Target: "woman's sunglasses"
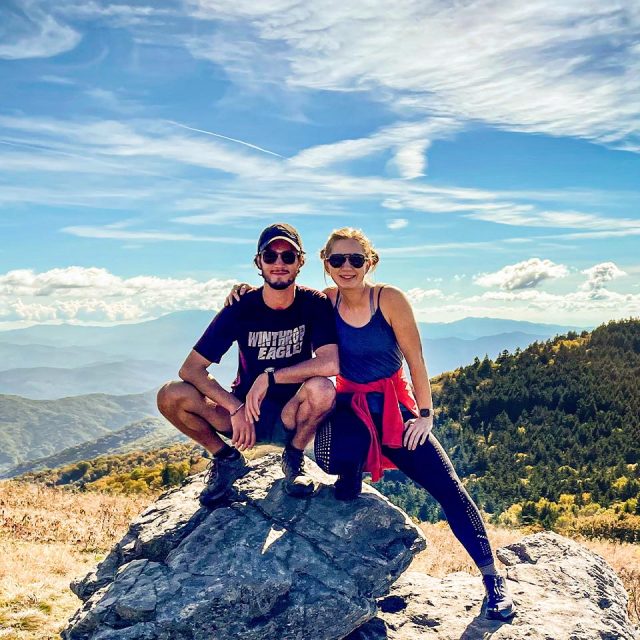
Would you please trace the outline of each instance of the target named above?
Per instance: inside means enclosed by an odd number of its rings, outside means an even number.
[[[357,269],[361,268],[365,263],[366,259],[363,254],[355,253],[347,253],[343,254],[335,253],[326,258],[332,268],[341,268],[347,260],[351,266]]]
[[[279,252],[271,249],[265,249],[261,254],[262,261],[267,264],[274,264],[277,262],[278,256],[280,256],[284,264],[289,265],[294,264],[299,256],[299,254],[292,250],[287,250]]]

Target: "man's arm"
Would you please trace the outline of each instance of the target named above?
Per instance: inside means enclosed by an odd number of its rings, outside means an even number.
[[[207,369],[212,363],[193,349],[184,362],[179,371],[179,376],[182,380],[191,384],[205,396],[231,413],[242,403],[232,394],[224,389],[208,372]]]
[[[241,451],[252,448],[255,444],[256,440],[255,426],[247,419],[245,411],[239,409],[242,405],[238,398],[224,389],[213,377],[208,374],[207,367],[212,363],[193,349],[180,369],[179,375],[182,380],[194,386],[205,396],[229,412],[232,431],[232,444]]]

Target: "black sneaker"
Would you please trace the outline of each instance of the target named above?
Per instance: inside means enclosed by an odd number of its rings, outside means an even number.
[[[350,473],[348,476],[344,475],[340,475],[334,486],[334,492],[336,500],[345,501],[355,500],[360,494],[362,489],[362,481],[361,477],[358,478],[352,477]]]
[[[304,473],[304,453],[290,445],[286,445],[283,451],[282,458],[282,470],[285,475],[284,488],[287,494],[294,497],[306,497],[310,495],[314,492],[315,488],[312,478]]]
[[[485,618],[493,620],[507,621],[515,615],[516,609],[510,594],[504,576],[499,575],[487,575],[483,576],[483,580],[486,591],[486,599]]]
[[[213,458],[209,466],[209,470],[206,479],[206,485],[199,497],[200,503],[206,507],[210,507],[214,505],[222,498],[226,495],[234,481],[246,475],[250,470],[245,458],[237,449],[234,454],[228,457],[222,458]]]
[[[360,466],[345,473],[339,474],[338,479],[335,483],[334,488],[334,495],[337,500],[348,501],[356,499],[360,494],[362,490],[362,470]]]

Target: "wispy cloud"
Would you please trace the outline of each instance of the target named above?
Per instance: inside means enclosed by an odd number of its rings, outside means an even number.
[[[73,49],[81,41],[81,35],[71,27],[58,21],[48,12],[40,8],[34,0],[26,0],[17,6],[11,2],[0,4],[0,58],[12,60],[34,58],[48,58]]]
[[[638,112],[640,81],[637,41],[640,17],[633,4],[604,4],[595,0],[559,4],[546,0],[536,0],[525,5],[515,0],[498,4],[484,0],[445,5],[437,0],[397,2],[390,14],[381,3],[362,0],[338,7],[332,0],[321,0],[302,10],[298,4],[276,0],[259,3],[239,3],[228,0],[198,0],[200,16],[228,21],[232,28],[243,26],[254,31],[266,46],[270,42],[269,58],[282,61],[283,81],[306,88],[345,91],[368,90],[397,109],[415,114],[444,113],[463,121],[476,120],[515,130],[588,138],[606,144],[637,148]]]
[[[254,244],[255,240],[229,236],[207,236],[199,234],[178,233],[150,230],[141,230],[123,229],[118,224],[102,226],[70,226],[62,228],[61,232],[79,237],[105,239],[163,242],[201,242],[225,244]]]

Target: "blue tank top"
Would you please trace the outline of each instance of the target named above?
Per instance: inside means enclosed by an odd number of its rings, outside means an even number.
[[[372,314],[368,323],[361,327],[354,327],[345,322],[339,314],[339,294],[334,308],[336,320],[341,375],[350,380],[357,383],[367,383],[376,380],[389,377],[401,367],[403,358],[393,330],[384,317],[380,307],[378,297],[378,306],[374,312],[373,295],[374,290],[371,288],[370,303]]]

